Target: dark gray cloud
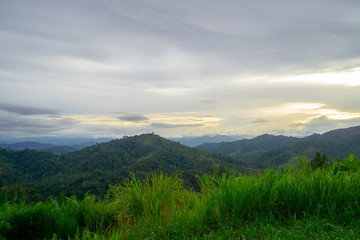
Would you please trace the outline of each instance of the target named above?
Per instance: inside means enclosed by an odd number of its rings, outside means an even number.
[[[263,119],[257,119],[253,121],[251,122],[253,123],[257,123],[255,124],[260,123],[265,123],[270,121]]]
[[[192,127],[199,127],[204,125],[202,124],[176,124],[160,123],[153,123],[152,122],[151,127],[158,128],[166,128],[164,129],[171,128],[175,128]]]
[[[4,103],[0,103],[0,110],[6,111],[10,113],[15,113],[21,115],[58,115],[59,113],[59,111],[53,109],[41,108],[33,107],[18,105],[8,104]]]
[[[199,54],[203,54],[204,58],[208,58],[206,72],[210,74],[218,74],[224,70],[233,72],[235,68],[247,71],[276,71],[288,69],[299,69],[299,65],[306,69],[311,66],[322,67],[324,63],[332,60],[339,61],[339,58],[357,57],[360,49],[356,45],[356,41],[354,37],[359,35],[359,25],[358,12],[353,10],[359,6],[357,2],[340,3],[336,1],[319,1],[308,4],[301,2],[291,2],[284,0],[255,2],[243,1],[226,1],[220,3],[216,1],[184,1],[173,3],[154,1],[140,1],[135,4],[131,1],[118,2],[114,1],[107,1],[109,7],[117,14],[124,18],[127,25],[150,37],[155,37],[157,41],[167,44],[175,44],[180,47]],[[153,33],[162,33],[164,37],[160,39]],[[213,64],[218,67],[209,68]],[[216,62],[216,57],[222,60]]]
[[[28,135],[36,136],[40,136],[47,135],[53,133],[58,133],[64,130],[70,130],[77,126],[77,122],[71,119],[59,117],[33,116],[26,115],[6,114],[0,114],[0,135],[3,137],[9,137],[30,136]]]
[[[122,121],[133,122],[138,122],[145,121],[149,120],[149,118],[145,116],[138,114],[134,114],[124,113],[117,117],[117,118]]]

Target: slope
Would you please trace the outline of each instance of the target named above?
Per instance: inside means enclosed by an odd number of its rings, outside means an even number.
[[[266,134],[263,135],[259,136],[252,139],[245,139],[231,142],[213,143],[208,143],[197,146],[197,148],[207,151],[224,155],[235,156],[239,155],[260,150],[266,150],[273,149],[281,147],[298,142],[302,139],[293,137],[281,136],[277,136]]]

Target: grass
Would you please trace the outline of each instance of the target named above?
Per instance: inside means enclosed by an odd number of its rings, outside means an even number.
[[[225,170],[222,174],[198,178],[201,188],[201,192],[188,191],[183,187],[183,183],[178,175],[170,175],[160,172],[149,173],[143,182],[132,174],[130,179],[121,184],[112,187],[103,201],[87,194],[83,199],[69,198],[53,199],[35,203],[25,203],[24,198],[14,201],[3,194],[0,205],[0,239],[67,239],[195,239],[360,239],[360,161],[352,154],[347,159],[333,161],[333,163],[320,167],[314,167],[305,160],[300,160],[300,167],[293,167],[277,171],[272,169],[248,175],[236,175]]]
[[[12,203],[3,203],[0,212],[0,240],[2,235],[2,237],[9,240],[14,239],[50,239],[55,236],[59,239],[67,239],[74,236],[80,232],[85,228],[92,232],[100,234],[105,233],[108,227],[111,226],[115,209],[101,201],[96,201],[95,197],[87,195],[80,201],[74,197],[70,198],[63,197],[60,201],[54,199],[44,202],[25,204],[24,202]]]

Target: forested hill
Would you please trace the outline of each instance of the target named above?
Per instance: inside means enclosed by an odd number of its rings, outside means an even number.
[[[129,177],[129,172],[134,172],[139,178],[144,177],[146,173],[160,169],[166,172],[182,172],[185,183],[188,187],[197,187],[195,175],[211,174],[217,169],[222,169],[225,164],[229,168],[237,167],[238,171],[242,171],[241,165],[235,163],[232,158],[225,157],[193,148],[188,147],[153,134],[145,134],[137,136],[124,138],[88,147],[81,150],[60,156],[51,153],[32,150],[17,151],[6,149],[0,149],[0,165],[4,173],[0,177],[0,186],[9,186],[15,183],[22,184],[26,187],[36,188],[42,191],[43,196],[57,195],[62,192],[69,196],[75,194],[81,196],[89,190],[93,193],[99,195],[104,195],[110,184],[115,184]]]
[[[211,143],[207,143],[197,146],[197,148],[208,151],[224,155],[235,155],[244,154],[260,150],[266,150],[273,149],[285,146],[301,141],[301,139],[299,138],[283,136],[277,136],[266,134],[258,136],[252,139],[244,139],[231,142]]]
[[[336,158],[340,159],[348,157],[350,153],[354,154],[359,157],[360,151],[360,135],[356,136],[352,136],[335,139],[325,141],[303,141],[290,145],[280,148],[265,151],[261,151],[253,152],[246,154],[235,156],[238,160],[242,161],[255,168],[266,168],[270,166],[280,167],[281,168],[288,167],[291,163],[294,164],[298,163],[298,156],[305,156],[309,161],[315,156],[316,152],[320,152],[328,156],[328,160],[333,160]]]
[[[298,138],[282,136],[275,136],[266,134],[252,139],[241,140],[233,142],[213,144],[204,144],[197,147],[199,148],[208,151],[232,157],[256,168],[266,168],[270,166],[281,167],[286,167],[291,163],[295,163],[299,156],[305,156],[310,159],[314,156],[316,152],[320,152],[326,154],[330,160],[337,158],[345,158],[351,153],[358,155],[360,154],[360,126],[330,131],[323,134],[314,134],[310,136],[302,138]]]

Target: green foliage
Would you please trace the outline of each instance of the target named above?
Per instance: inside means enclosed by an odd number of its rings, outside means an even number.
[[[29,204],[24,201],[4,202],[0,211],[0,236],[4,239],[148,239],[358,239],[360,230],[360,160],[351,154],[348,158],[334,161],[322,167],[312,167],[305,158],[299,158],[300,163],[294,167],[276,171],[272,168],[246,175],[227,171],[225,167],[221,173],[215,172],[212,176],[206,175],[197,178],[201,187],[201,192],[186,190],[179,174],[169,174],[159,171],[147,174],[143,180],[130,173],[130,179],[110,188],[105,200],[99,200],[88,194],[81,200],[75,197],[67,198],[63,195],[59,201],[54,199]]]
[[[81,150],[60,156],[51,153],[32,150],[17,151],[0,149],[0,164],[3,168],[4,173],[0,179],[0,186],[9,186],[10,194],[16,194],[20,188],[27,192],[31,191],[32,195],[27,194],[29,199],[34,201],[63,193],[67,196],[75,195],[82,197],[88,191],[98,196],[104,196],[109,188],[109,185],[113,185],[130,177],[129,172],[134,172],[139,179],[146,179],[146,174],[160,169],[169,174],[181,171],[185,187],[189,189],[200,189],[194,175],[210,174],[217,168],[221,168],[226,165],[232,168],[237,167],[239,172],[245,171],[240,165],[230,158],[188,147],[152,134],[144,134],[139,136],[129,137],[91,146]]]
[[[57,239],[67,239],[74,236],[85,227],[90,231],[99,234],[104,233],[111,224],[115,213],[115,209],[103,202],[97,200],[93,197],[86,195],[83,200],[79,200],[75,197],[67,198],[63,197],[60,202],[54,199],[44,202],[39,202],[35,204],[26,204],[10,203],[6,204],[1,208],[0,215],[0,235],[9,240],[14,239],[51,239],[55,233]]]
[[[303,138],[298,138],[282,136],[275,136],[266,134],[252,139],[247,139],[230,142],[204,144],[197,147],[199,148],[208,151],[232,157],[253,168],[258,168],[265,169],[272,165],[276,168],[287,168],[291,163],[295,163],[298,155],[304,155],[311,159],[317,152],[324,153],[331,159],[348,157],[347,156],[349,152],[360,152],[360,147],[359,143],[360,137],[360,126],[346,129],[340,129],[322,134],[323,135],[316,134]]]
[[[335,159],[331,165],[330,164],[330,169],[335,172],[343,171],[352,172],[357,172],[360,168],[360,162],[358,158],[355,155],[351,154],[350,154],[348,158],[343,159],[340,161],[339,159]]]

